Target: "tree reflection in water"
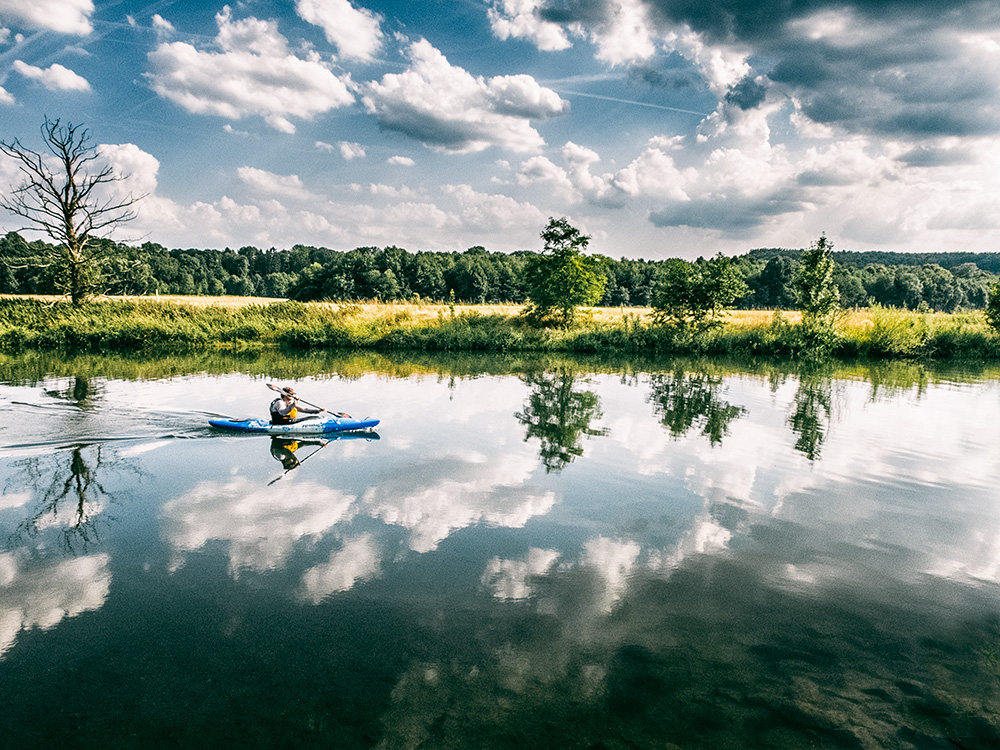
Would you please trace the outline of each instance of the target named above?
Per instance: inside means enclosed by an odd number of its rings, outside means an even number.
[[[724,436],[728,434],[730,422],[748,413],[743,407],[735,406],[719,397],[724,388],[723,379],[706,373],[686,373],[679,370],[672,373],[651,375],[651,392],[647,400],[653,404],[656,416],[675,438],[680,438],[697,424],[713,446],[720,444]]]
[[[803,453],[811,461],[818,460],[831,414],[832,394],[832,379],[828,377],[820,377],[804,374],[799,381],[799,386],[794,398],[794,410],[789,419],[789,424],[798,437],[794,447]]]
[[[582,440],[584,436],[603,436],[608,434],[607,428],[591,428],[591,422],[603,418],[598,397],[593,391],[577,389],[577,376],[568,368],[564,367],[555,372],[540,372],[523,375],[521,379],[531,390],[523,411],[515,413],[515,417],[527,428],[525,439],[537,438],[542,442],[539,453],[547,473],[559,471],[583,453]]]
[[[99,542],[97,519],[104,509],[107,492],[98,477],[106,468],[101,445],[83,444],[72,447],[67,468],[64,462],[66,454],[61,452],[46,456],[28,458],[21,462],[21,471],[13,475],[5,492],[31,486],[38,492],[30,505],[30,515],[16,527],[15,538],[34,537],[47,528],[60,528],[63,546],[72,553],[83,551],[92,543]]]
[[[25,537],[34,538],[47,529],[59,529],[62,546],[72,554],[83,552],[92,544],[100,541],[97,520],[104,510],[107,492],[99,476],[107,474],[112,466],[118,467],[120,460],[109,461],[101,443],[80,443],[70,447],[66,464],[67,450],[29,457],[14,463],[20,469],[11,475],[4,489],[5,494],[31,492],[31,498],[26,505],[29,514],[15,529],[12,540],[15,544]],[[67,388],[45,391],[48,396],[72,403],[78,410],[75,414],[96,408],[101,400],[101,390],[89,378],[74,376]]]

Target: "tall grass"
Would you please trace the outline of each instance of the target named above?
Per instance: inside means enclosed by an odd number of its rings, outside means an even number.
[[[737,316],[720,326],[697,332],[654,326],[646,316],[628,314],[616,320],[586,318],[570,329],[539,329],[518,315],[450,311],[433,318],[415,316],[410,310],[389,304],[373,313],[369,306],[309,304],[288,301],[239,307],[201,306],[146,300],[93,301],[76,308],[69,303],[0,298],[0,351],[55,350],[66,352],[256,352],[276,349],[302,352],[335,350],[526,353],[561,352],[654,355],[730,355],[745,358],[796,358],[814,355],[817,338],[790,315],[776,313],[771,317]],[[825,332],[824,348],[839,359],[907,359],[1000,360],[1000,338],[980,313],[940,314],[916,313],[875,306],[867,312],[846,316]]]

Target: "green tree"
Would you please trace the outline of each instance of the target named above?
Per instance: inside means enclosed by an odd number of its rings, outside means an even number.
[[[42,231],[55,241],[55,246],[46,250],[39,262],[55,269],[55,283],[77,306],[102,287],[105,265],[117,251],[117,244],[100,241],[121,225],[135,218],[135,206],[141,198],[130,193],[123,198],[108,188],[126,179],[110,165],[97,166],[99,154],[91,142],[90,131],[80,126],[46,119],[40,130],[48,154],[24,147],[18,139],[0,142],[0,151],[16,163],[24,181],[8,195],[0,199],[0,207],[25,220],[28,225],[22,228]]]
[[[578,306],[595,304],[602,296],[606,278],[601,271],[601,261],[584,255],[590,238],[571,226],[565,218],[559,219],[550,218],[548,225],[540,235],[544,242],[542,254],[530,256],[526,268],[526,276],[529,304],[527,309],[528,317],[540,323],[552,322],[559,326],[566,327],[574,323]]]
[[[731,307],[734,301],[747,293],[748,287],[730,259],[720,254],[714,258],[691,263],[678,259],[668,261],[662,272],[653,303],[652,318],[656,324],[673,326],[680,329],[699,330],[715,325],[722,311]]]
[[[991,285],[985,312],[987,320],[992,327],[1000,334],[1000,279]]]
[[[830,315],[838,308],[839,295],[834,279],[835,264],[832,255],[833,246],[823,233],[816,242],[810,244],[810,248],[803,253],[796,282],[796,295],[804,315],[804,323],[811,327],[828,320]]]

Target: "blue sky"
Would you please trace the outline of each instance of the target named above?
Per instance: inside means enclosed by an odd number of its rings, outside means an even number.
[[[145,195],[138,218],[117,238],[155,241],[168,247],[289,247],[297,242],[341,249],[394,244],[410,250],[540,249],[539,234],[550,216],[565,217],[592,237],[590,250],[614,257],[658,258],[741,253],[753,247],[803,247],[824,231],[839,250],[997,251],[1000,241],[1000,3],[924,0],[434,0],[399,2],[343,0],[160,1],[0,0],[0,138],[41,148],[38,126],[46,116],[87,125],[102,156],[128,177],[123,186]],[[19,180],[12,163],[0,161],[0,190]],[[12,217],[0,217],[4,230],[20,228]]]

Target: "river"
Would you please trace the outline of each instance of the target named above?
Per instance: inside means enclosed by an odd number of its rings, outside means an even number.
[[[1000,382],[996,372],[936,372],[914,365],[838,369],[717,363],[356,357],[152,361],[24,356],[0,361],[0,736],[7,747],[482,748],[996,748],[1000,741]],[[266,383],[290,384],[308,401],[381,421],[375,432],[325,441],[225,434],[207,426],[209,415],[263,416],[272,397]]]

